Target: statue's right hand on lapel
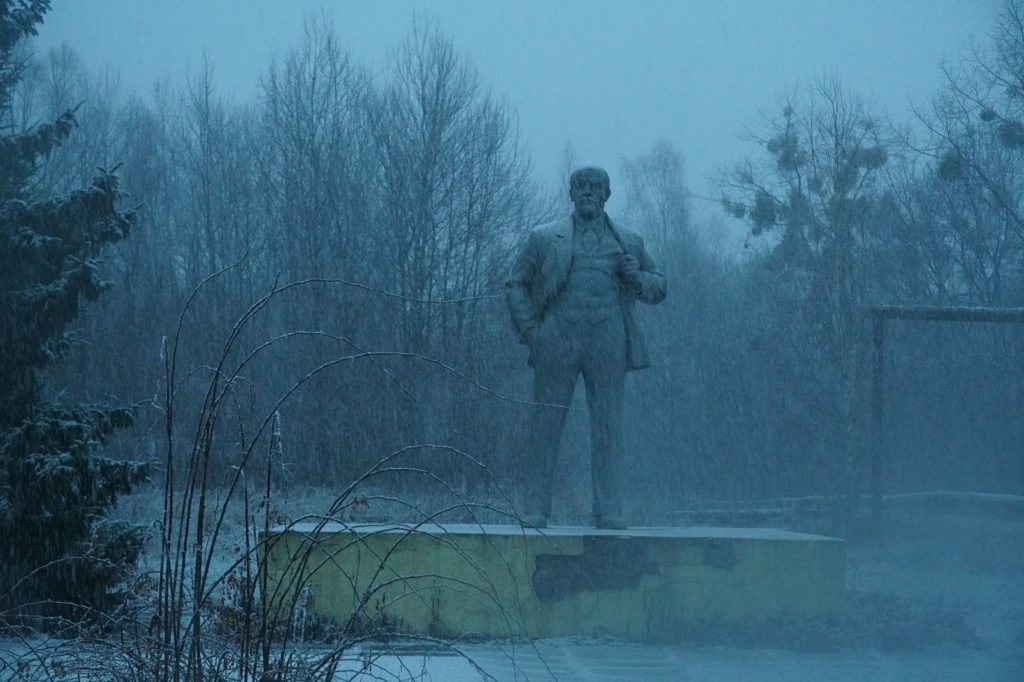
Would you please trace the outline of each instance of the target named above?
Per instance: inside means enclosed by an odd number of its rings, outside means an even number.
[[[622,253],[619,257],[618,267],[622,278],[629,284],[634,284],[640,281],[639,277],[640,269],[640,264],[638,259],[633,255],[626,253]]]

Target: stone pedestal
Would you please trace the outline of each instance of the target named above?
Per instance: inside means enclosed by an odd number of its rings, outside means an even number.
[[[262,539],[261,568],[268,573],[271,604],[307,603],[318,614],[341,626],[380,622],[399,631],[445,637],[547,637],[571,635],[607,635],[640,641],[670,639],[674,631],[686,626],[760,620],[783,615],[819,616],[841,610],[845,591],[845,542],[836,539],[771,529],[715,528],[634,528],[620,532],[580,527],[556,527],[539,531],[504,525],[447,524],[440,526],[304,524],[275,530]]]

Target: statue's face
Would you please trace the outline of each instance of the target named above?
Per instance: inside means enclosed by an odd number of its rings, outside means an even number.
[[[584,169],[573,174],[570,181],[570,198],[574,204],[576,213],[582,218],[590,220],[601,215],[605,204],[610,195],[610,189],[604,175],[596,169]]]

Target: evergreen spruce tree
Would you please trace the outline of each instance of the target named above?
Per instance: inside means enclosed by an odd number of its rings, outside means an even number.
[[[0,0],[0,539],[0,610],[8,622],[12,613],[61,611],[51,606],[61,602],[99,608],[126,567],[133,565],[143,541],[141,527],[108,519],[107,512],[118,497],[146,478],[148,466],[136,462],[116,461],[100,454],[113,432],[132,423],[131,409],[47,400],[39,374],[58,360],[74,339],[70,327],[85,301],[94,300],[104,289],[97,258],[104,249],[128,236],[134,214],[117,210],[118,176],[100,169],[90,186],[58,198],[33,196],[29,186],[38,164],[73,131],[76,114],[68,110],[55,121],[20,133],[12,128],[8,114],[14,87],[26,66],[14,50],[21,39],[34,34],[49,6],[49,0]]]

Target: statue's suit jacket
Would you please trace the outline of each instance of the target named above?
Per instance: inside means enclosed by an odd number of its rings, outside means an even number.
[[[574,226],[572,215],[534,228],[514,262],[506,288],[506,296],[512,320],[521,342],[525,343],[526,330],[541,325],[547,311],[560,294],[567,282],[572,262]],[[640,287],[638,291],[627,291],[625,284],[619,288],[626,331],[627,349],[627,370],[634,370],[649,366],[648,354],[642,332],[635,318],[635,300],[653,304],[662,302],[666,294],[666,280],[644,247],[643,239],[636,233],[616,224],[608,217],[607,222],[613,235],[625,253],[635,256],[640,265]]]

